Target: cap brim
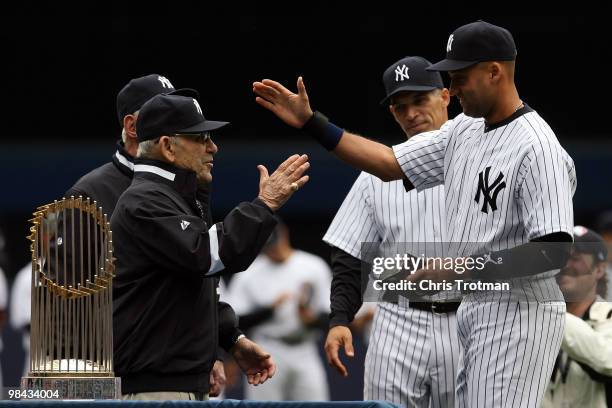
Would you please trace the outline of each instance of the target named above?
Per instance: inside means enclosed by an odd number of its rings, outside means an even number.
[[[414,85],[407,85],[407,86],[396,89],[382,100],[381,100],[380,104],[383,105],[387,104],[390,98],[391,98],[395,95],[401,92],[417,91],[429,91],[440,88],[438,88],[434,86]]]
[[[445,59],[427,67],[425,71],[440,71],[444,72],[449,71],[455,71],[463,69],[478,63],[478,61],[471,61],[455,60]]]
[[[198,91],[194,89],[190,88],[179,88],[181,89],[176,89],[173,91],[167,93],[167,95],[175,95],[189,97],[199,99],[200,96]]]
[[[177,133],[199,133],[203,132],[216,130],[221,128],[229,124],[229,122],[215,121],[206,120],[193,126],[186,128],[178,130]]]

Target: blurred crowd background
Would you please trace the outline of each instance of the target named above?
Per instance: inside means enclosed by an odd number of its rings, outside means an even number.
[[[82,174],[110,160],[120,133],[115,111],[115,94],[132,78],[155,72],[167,76],[177,88],[190,87],[199,90],[205,117],[233,123],[214,137],[220,150],[215,160],[212,206],[215,220],[220,220],[236,203],[256,197],[258,186],[257,163],[273,169],[291,153],[308,153],[311,158],[310,182],[280,212],[290,230],[292,246],[315,254],[328,261],[328,247],[320,240],[358,172],[343,164],[299,132],[284,125],[255,103],[250,84],[264,78],[275,79],[294,89],[297,76],[303,75],[312,105],[341,126],[390,145],[402,142],[404,137],[386,109],[378,104],[384,95],[381,74],[389,64],[407,55],[421,55],[435,62],[443,57],[448,34],[456,27],[479,18],[507,28],[513,33],[518,48],[517,84],[521,97],[549,123],[577,165],[578,188],[574,197],[575,223],[595,228],[600,213],[612,208],[612,146],[605,59],[609,49],[603,16],[539,16],[445,15],[343,16],[213,16],[204,12],[178,18],[169,15],[71,19],[29,11],[5,18],[0,30],[3,46],[3,89],[5,97],[0,144],[0,266],[4,272],[8,294],[18,272],[29,260],[28,219],[37,206],[58,199]],[[3,346],[1,357],[4,386],[16,386],[23,370],[23,350],[20,330],[6,323],[2,329]],[[331,399],[361,399],[363,346],[358,339],[357,358],[351,363],[349,380],[327,371]],[[10,302],[0,299],[1,319],[7,320]],[[451,101],[451,117],[461,112],[457,100]]]

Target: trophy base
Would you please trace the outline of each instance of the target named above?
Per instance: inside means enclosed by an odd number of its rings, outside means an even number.
[[[121,399],[121,382],[119,377],[22,377],[21,382],[21,390],[26,392],[32,396],[27,399]]]

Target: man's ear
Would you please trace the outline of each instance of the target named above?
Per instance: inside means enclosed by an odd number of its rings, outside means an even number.
[[[491,62],[488,67],[488,69],[489,75],[492,81],[493,82],[497,82],[500,80],[502,73],[502,68],[500,63],[498,62]]]
[[[597,280],[599,280],[603,278],[606,273],[606,262],[599,262],[596,267],[596,272],[595,270]]]
[[[134,115],[131,114],[124,116],[123,122],[123,126],[126,134],[127,136],[128,137],[135,140],[136,138],[136,127],[137,115]]]
[[[450,94],[448,89],[447,88],[443,88],[440,92],[441,92],[441,97],[443,101],[444,107],[447,108],[450,103]]]
[[[174,142],[170,137],[166,136],[161,136],[158,143],[160,147],[160,153],[167,162],[174,163],[176,159],[175,145]]]

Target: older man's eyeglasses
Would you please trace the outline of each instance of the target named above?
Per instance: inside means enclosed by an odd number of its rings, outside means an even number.
[[[212,136],[211,132],[204,132],[200,133],[176,133],[171,136],[176,137],[182,137],[190,139],[198,143],[204,144],[208,142],[212,137]],[[155,144],[159,143],[161,136],[153,140]]]
[[[203,132],[201,133],[196,133],[192,134],[186,133],[178,133],[173,135],[173,136],[178,137],[182,137],[190,139],[196,142],[197,143],[204,144],[209,140],[210,140],[212,136],[210,132]]]

